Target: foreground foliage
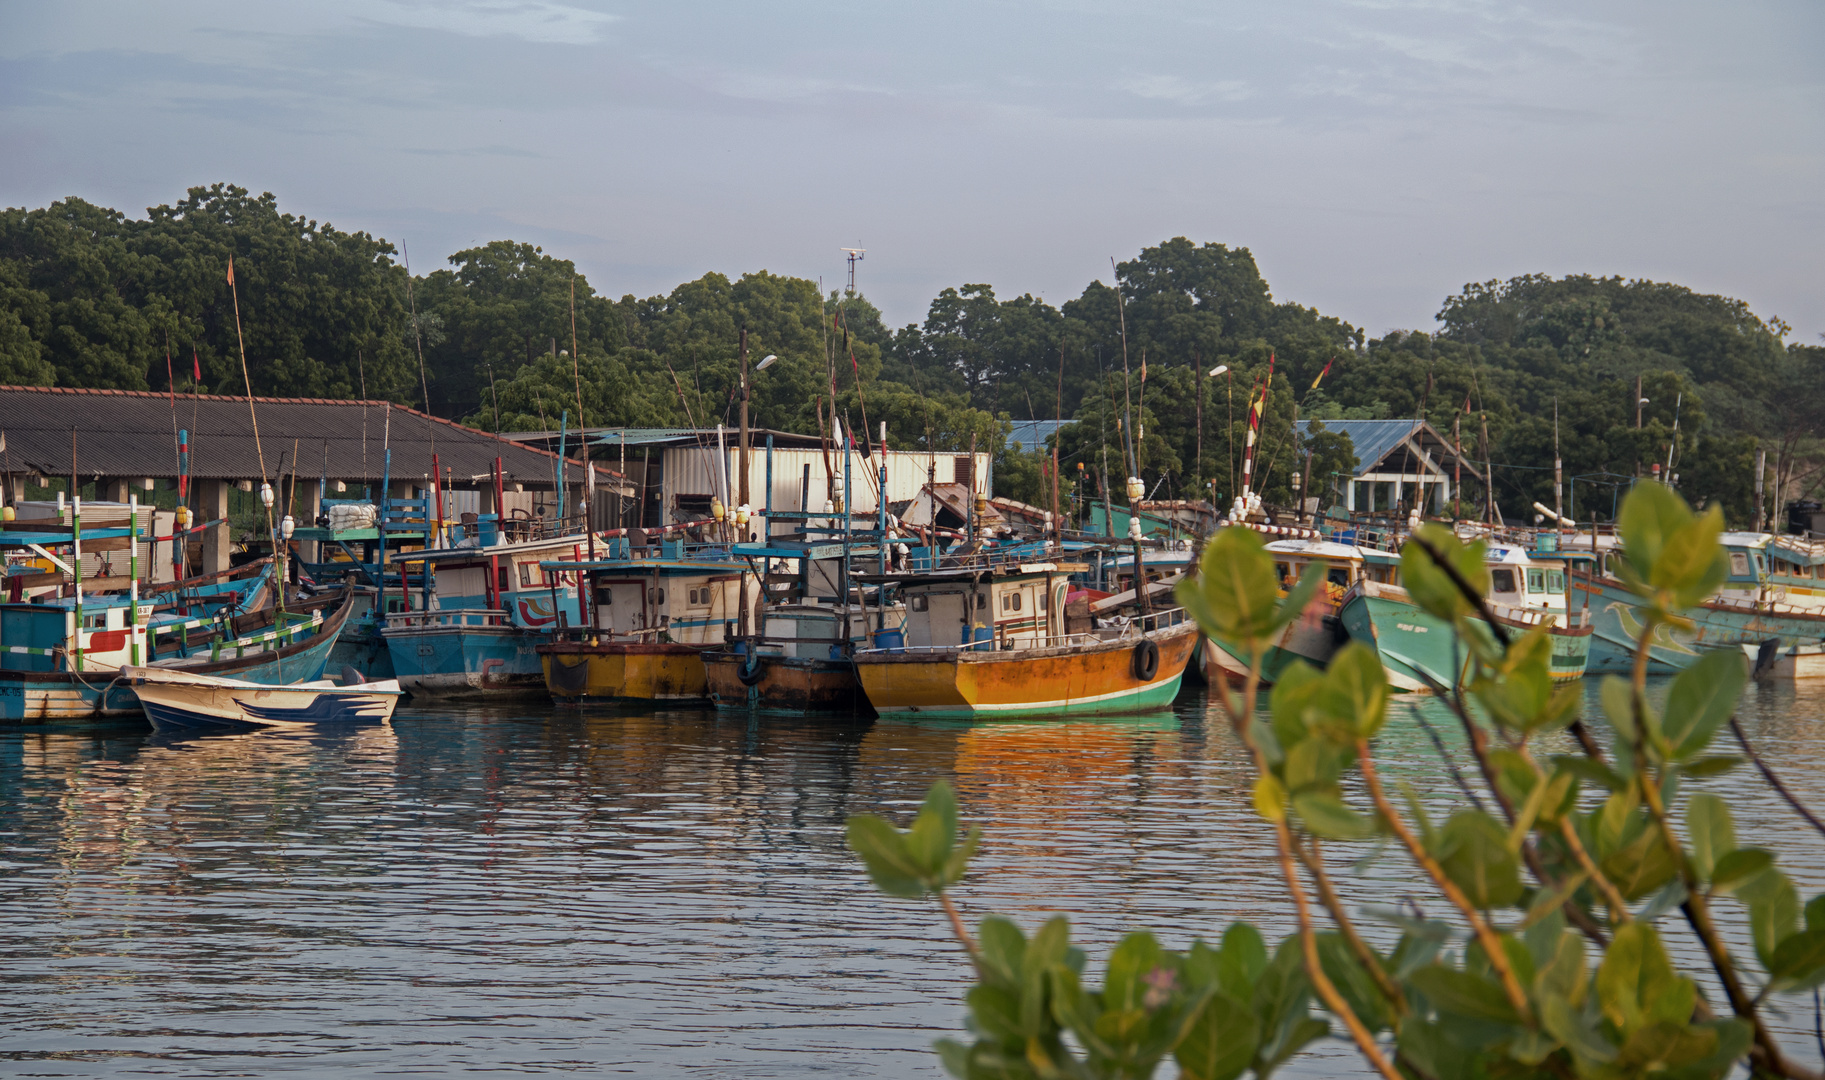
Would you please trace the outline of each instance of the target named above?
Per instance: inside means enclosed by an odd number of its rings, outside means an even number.
[[[1030,934],[992,914],[971,935],[951,897],[981,836],[974,827],[960,839],[955,794],[938,783],[907,833],[867,814],[851,818],[849,840],[878,886],[896,897],[936,896],[973,963],[977,982],[967,995],[972,1043],[941,1042],[944,1066],[959,1078],[1147,1077],[1169,1056],[1191,1080],[1265,1077],[1317,1037],[1348,1037],[1380,1076],[1701,1080],[1746,1062],[1756,1075],[1807,1077],[1766,1030],[1769,999],[1825,983],[1825,894],[1803,903],[1772,849],[1739,841],[1726,801],[1683,785],[1743,765],[1744,758],[1714,751],[1747,679],[1742,656],[1712,652],[1675,678],[1662,711],[1645,699],[1645,655],[1629,679],[1607,677],[1599,694],[1613,735],[1606,747],[1577,717],[1580,689],[1551,683],[1547,635],[1467,632],[1481,618],[1488,581],[1481,546],[1429,525],[1403,551],[1403,577],[1416,603],[1455,626],[1473,669],[1466,691],[1446,696],[1467,734],[1481,784],[1464,783],[1474,805],[1435,822],[1412,791],[1387,792],[1375,764],[1375,739],[1388,719],[1390,693],[1378,659],[1362,645],[1345,646],[1324,672],[1298,666],[1273,687],[1266,717],[1254,708],[1266,642],[1302,611],[1319,582],[1314,575],[1279,596],[1271,559],[1257,533],[1231,528],[1213,538],[1179,596],[1208,634],[1240,646],[1254,665],[1238,696],[1221,690],[1235,732],[1255,761],[1254,809],[1275,836],[1279,870],[1300,930],[1271,946],[1246,922],[1175,953],[1146,931],[1129,934],[1110,951],[1097,986],[1062,916]],[[1663,485],[1638,485],[1621,512],[1628,586],[1636,593],[1646,636],[1713,592],[1726,571],[1717,509],[1698,515]],[[1430,884],[1437,913],[1377,913],[1399,933],[1390,949],[1372,945],[1329,881],[1319,845],[1378,843]],[[1678,933],[1697,940],[1721,999],[1673,964],[1664,938]],[[1746,910],[1753,954],[1734,956],[1718,930],[1714,911],[1726,903]],[[1551,753],[1568,730],[1582,753]]]

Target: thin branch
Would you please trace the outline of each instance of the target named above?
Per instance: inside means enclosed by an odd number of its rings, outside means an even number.
[[[936,893],[940,903],[949,919],[954,935],[965,949],[972,963],[980,972],[981,964],[977,945],[969,933],[956,907],[946,891],[940,890]]]
[[[1325,870],[1316,837],[1309,840],[1310,850],[1295,844],[1294,851],[1314,880],[1321,900],[1360,963],[1368,972],[1398,1017],[1408,1010],[1405,996],[1399,987],[1387,973],[1380,958],[1361,936],[1354,923],[1348,916],[1340,897],[1336,893]]]
[[[1777,776],[1752,746],[1736,715],[1732,714],[1729,720],[1732,731],[1745,753],[1772,787],[1777,791],[1796,813],[1821,833],[1825,833],[1825,824],[1807,808]]]
[[[1444,872],[1442,867],[1424,847],[1386,797],[1366,739],[1359,739],[1357,745],[1358,763],[1372,799],[1381,815],[1408,850],[1414,861],[1424,869],[1440,890],[1465,918],[1483,947],[1490,965],[1496,972],[1512,1007],[1525,1024],[1531,1027],[1534,1023],[1531,1007],[1496,932],[1463,892]]]
[[[1418,707],[1414,705],[1409,707],[1412,715],[1429,737],[1441,759],[1445,762],[1456,785],[1479,811],[1487,812],[1485,805],[1466,780],[1454,759],[1449,754],[1438,732],[1426,719]]]

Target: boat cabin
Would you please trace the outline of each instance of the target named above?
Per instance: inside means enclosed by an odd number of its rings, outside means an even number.
[[[718,644],[725,640],[726,628],[739,620],[744,600],[752,606],[759,588],[743,564],[731,561],[687,558],[680,543],[666,545],[662,550],[671,557],[601,559],[594,562],[557,560],[539,564],[541,572],[574,582],[581,574],[590,599],[588,624],[596,631],[611,638],[687,644]],[[744,598],[744,576],[748,582]]]
[[[1065,636],[1065,601],[1070,573],[1053,563],[1033,563],[992,571],[973,570],[934,573],[905,580],[900,589],[905,611],[906,646],[928,648],[957,647],[975,643],[984,648],[1042,647],[1048,640]]]
[[[1357,547],[1323,540],[1305,539],[1285,539],[1266,544],[1266,550],[1273,555],[1280,589],[1290,589],[1304,575],[1311,564],[1318,563],[1324,565],[1327,586],[1333,595],[1340,595],[1365,574],[1365,553]]]
[[[1729,560],[1728,576],[1720,591],[1722,598],[1741,601],[1784,604],[1803,609],[1825,610],[1825,544],[1792,536],[1755,533],[1731,532],[1720,536]]]
[[[434,610],[503,611],[514,626],[536,630],[577,625],[581,620],[575,572],[547,571],[546,562],[569,557],[571,561],[582,559],[584,542],[580,537],[411,553],[410,562],[423,558],[431,580],[430,607]],[[385,611],[397,612],[407,600],[416,608],[424,605],[420,589],[407,589],[404,598],[395,588],[388,593]]]

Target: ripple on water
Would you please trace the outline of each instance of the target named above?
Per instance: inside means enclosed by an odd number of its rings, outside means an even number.
[[[1291,930],[1269,835],[1248,808],[1249,773],[1222,719],[1191,693],[1170,714],[1061,724],[755,721],[703,711],[406,711],[393,727],[308,737],[241,735],[170,739],[130,728],[0,733],[0,1050],[18,1075],[332,1075],[563,1072],[731,1077],[938,1077],[929,1042],[959,1029],[967,971],[933,908],[876,894],[844,847],[843,820],[858,810],[907,815],[933,780],[948,777],[988,838],[960,901],[974,915],[996,910],[1031,924],[1063,911],[1094,957],[1127,929],[1149,926],[1178,947],[1245,917],[1274,937]],[[1825,691],[1755,688],[1743,708],[1752,735],[1804,793],[1825,805]],[[1704,784],[1732,799],[1742,835],[1775,837],[1803,893],[1825,888],[1825,846],[1741,771]],[[1382,743],[1383,769],[1442,817],[1462,804],[1429,739],[1401,706]],[[1389,905],[1415,889],[1408,867],[1391,859],[1356,868],[1343,844],[1326,853],[1349,903]],[[1362,1074],[1350,1048],[1325,1043],[1293,1075]],[[1462,743],[1435,702],[1419,704],[1450,746]],[[1811,1017],[1798,1009],[1784,1023],[1798,1041]],[[1747,941],[1738,912],[1724,911],[1740,949]]]

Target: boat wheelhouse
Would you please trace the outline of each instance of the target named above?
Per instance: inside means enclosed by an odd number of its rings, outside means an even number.
[[[1273,541],[1265,546],[1273,558],[1282,596],[1315,564],[1323,567],[1326,582],[1299,617],[1283,628],[1262,659],[1262,682],[1275,683],[1289,665],[1300,658],[1319,668],[1327,666],[1333,654],[1348,638],[1339,619],[1342,599],[1351,586],[1364,578],[1369,554],[1360,548],[1327,540],[1302,538]],[[1250,657],[1216,639],[1207,639],[1204,647],[1205,667],[1208,679],[1223,678],[1240,683],[1248,673]]]

